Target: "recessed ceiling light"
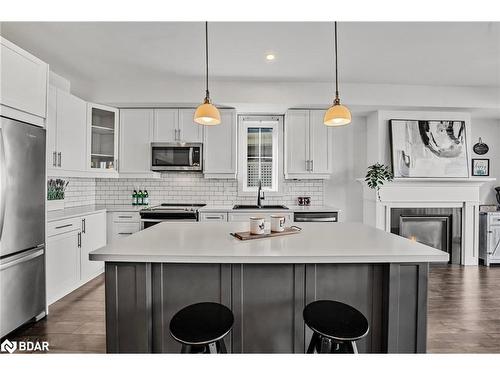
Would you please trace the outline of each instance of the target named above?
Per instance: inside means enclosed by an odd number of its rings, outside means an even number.
[[[266,60],[269,61],[273,61],[277,58],[276,57],[274,54],[270,53],[266,55]]]

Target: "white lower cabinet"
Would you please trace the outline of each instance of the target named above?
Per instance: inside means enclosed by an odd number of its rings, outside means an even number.
[[[88,260],[90,252],[106,245],[106,219],[104,211],[70,219],[66,219],[48,223],[47,233],[46,270],[47,305],[50,305],[98,275],[104,271],[103,263]]]
[[[46,259],[46,272],[47,304],[49,305],[61,298],[73,290],[74,290],[80,278],[80,250],[79,245],[80,229],[79,229],[60,234],[48,238],[47,242]]]
[[[127,237],[141,230],[140,216],[138,212],[109,212],[107,216],[107,243],[111,243],[121,238]]]
[[[106,245],[106,213],[105,212],[89,215],[82,217],[81,244],[80,250],[81,258],[81,280],[89,280],[101,273],[104,269],[104,262],[92,261],[89,260],[89,253]]]
[[[227,222],[228,220],[228,216],[227,212],[201,212],[200,215],[200,221],[205,222]]]

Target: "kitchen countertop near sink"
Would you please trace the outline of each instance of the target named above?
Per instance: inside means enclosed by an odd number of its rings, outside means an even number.
[[[51,222],[85,215],[103,211],[106,212],[137,212],[149,206],[117,205],[87,205],[85,206],[71,207],[60,210],[50,211],[47,212],[47,222]],[[250,212],[331,212],[340,211],[339,209],[329,206],[287,206],[289,209],[233,209],[233,205],[213,205],[207,204],[207,205],[199,209],[199,212],[239,212],[243,213]]]
[[[207,205],[199,209],[199,212],[243,212],[241,213],[250,212],[309,212],[340,212],[341,210],[335,207],[320,205],[322,206],[300,206],[296,205],[288,206],[287,205],[288,209],[249,209],[233,209],[234,205],[213,205],[207,204]]]

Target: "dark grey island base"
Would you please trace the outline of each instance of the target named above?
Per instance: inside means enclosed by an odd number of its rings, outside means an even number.
[[[330,299],[345,302],[360,310],[367,318],[370,324],[370,331],[367,337],[358,342],[359,353],[424,353],[426,349],[426,325],[428,263],[316,264],[205,264],[106,262],[106,332],[108,353],[180,353],[180,345],[169,336],[169,323],[173,314],[185,306],[197,302],[210,301],[222,303],[233,311],[235,320],[232,332],[225,340],[229,353],[305,353],[312,332],[304,326],[302,311],[306,304],[319,299]]]

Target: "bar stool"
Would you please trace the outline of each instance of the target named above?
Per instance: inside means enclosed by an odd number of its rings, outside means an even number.
[[[223,305],[217,303],[205,302],[190,305],[185,307],[176,313],[171,320],[169,328],[171,336],[177,341],[182,344],[181,353],[208,353],[212,354],[219,353],[227,353],[226,347],[224,343],[224,338],[231,330],[234,322],[234,318],[230,309]]]
[[[337,301],[323,300],[319,300],[309,304],[304,308],[303,317],[306,325],[313,331],[313,335],[306,353],[351,353],[358,354],[356,341],[366,336],[369,330],[369,325],[365,316],[352,306]]]

